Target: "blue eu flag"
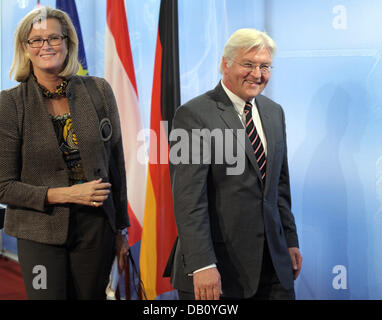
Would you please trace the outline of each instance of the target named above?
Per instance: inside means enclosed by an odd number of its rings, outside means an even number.
[[[88,69],[83,41],[80,23],[76,6],[75,0],[56,0],[56,8],[66,12],[71,19],[76,30],[79,42],[79,47],[78,56],[80,64],[80,69],[78,73],[80,75],[87,75]]]

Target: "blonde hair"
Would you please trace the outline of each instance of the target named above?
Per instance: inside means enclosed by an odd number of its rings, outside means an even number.
[[[14,73],[14,79],[19,82],[25,82],[31,73],[31,62],[27,53],[25,50],[27,39],[34,24],[38,22],[42,22],[50,18],[57,19],[60,23],[64,37],[67,36],[67,40],[68,52],[63,71],[58,75],[65,78],[73,76],[77,73],[79,68],[78,55],[78,38],[73,23],[67,14],[60,10],[47,7],[42,7],[33,10],[26,15],[19,23],[14,36],[14,54],[13,61],[9,75],[11,79]]]
[[[259,50],[266,48],[268,49],[272,58],[275,53],[277,49],[276,45],[273,39],[265,33],[252,28],[244,28],[236,31],[232,34],[226,43],[223,51],[222,58],[220,64],[219,70],[222,75],[223,73],[223,58],[226,58],[228,61],[227,66],[230,67],[239,49],[245,49],[247,52],[255,48]]]

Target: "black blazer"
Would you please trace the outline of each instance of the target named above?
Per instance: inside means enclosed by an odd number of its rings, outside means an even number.
[[[291,211],[291,204],[284,115],[281,106],[261,95],[255,97],[267,141],[267,166],[265,186],[263,184],[255,156],[247,134],[243,135],[244,143],[239,142],[237,130],[244,128],[232,103],[219,83],[215,89],[191,100],[179,108],[175,114],[173,128],[185,129],[191,135],[192,129],[233,129],[234,135],[233,146],[244,155],[242,173],[238,175],[227,175],[227,169],[232,167],[231,159],[224,159],[223,163],[217,163],[216,144],[215,140],[211,138],[211,163],[171,165],[171,175],[175,217],[178,231],[178,239],[172,256],[169,261],[172,285],[176,288],[189,292],[193,291],[192,278],[188,274],[200,268],[215,263],[221,275],[223,296],[243,298],[252,296],[257,290],[262,263],[264,241],[268,240],[268,246],[276,272],[283,286],[287,289],[293,288],[293,272],[288,247],[298,247],[298,240],[294,218]]]
[[[45,202],[46,194],[49,187],[63,187],[69,185],[68,170],[58,146],[57,138],[48,112],[37,84],[32,76],[27,81],[11,89],[1,91],[0,104],[0,203],[7,204],[4,230],[7,234],[20,238],[51,244],[62,244],[66,241],[69,221],[69,208],[68,204],[47,206]],[[100,178],[109,181],[109,159],[106,154],[104,143],[101,139],[99,129],[99,120],[94,106],[82,78],[74,75],[70,80],[67,89],[67,94],[74,128],[77,138],[85,174],[88,181]],[[111,143],[112,154],[115,160],[122,181],[121,185],[112,185],[112,193],[104,203],[103,208],[113,229],[126,227],[128,223],[126,185],[123,149],[118,111],[115,99],[110,85],[103,79],[93,77],[106,107],[106,114],[110,118],[113,128]]]

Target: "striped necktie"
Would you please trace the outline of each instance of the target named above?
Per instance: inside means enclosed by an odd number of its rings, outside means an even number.
[[[266,162],[265,151],[259,135],[254,124],[252,116],[252,106],[251,102],[246,102],[244,109],[245,116],[246,122],[246,131],[248,135],[250,141],[254,150],[254,152],[261,174],[263,182],[265,182],[266,170]]]

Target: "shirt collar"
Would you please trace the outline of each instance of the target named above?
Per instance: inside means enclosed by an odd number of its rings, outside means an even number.
[[[237,112],[241,115],[243,114],[246,101],[245,101],[228,89],[224,84],[222,80],[221,79],[221,84],[224,90],[233,104]],[[255,105],[255,98],[254,98],[249,102],[251,102],[254,107]]]

